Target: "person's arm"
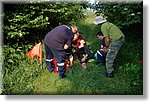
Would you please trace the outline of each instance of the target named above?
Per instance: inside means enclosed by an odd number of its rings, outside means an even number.
[[[77,47],[81,48],[84,47],[85,43],[85,40],[82,39],[80,42],[80,45]]]
[[[107,47],[108,49],[110,42],[110,40],[107,36],[104,41],[106,49]]]
[[[110,43],[109,32],[110,34],[109,30],[110,26],[109,27],[108,23],[104,23],[103,25],[102,23],[101,30],[104,36],[105,40],[104,41],[106,48],[108,48]]]
[[[100,50],[105,52],[106,54],[108,52],[108,48],[110,43],[110,39],[108,37],[104,37],[102,43]]]
[[[70,66],[74,65],[73,64],[73,56],[71,55],[69,56]]]
[[[68,36],[68,40],[66,42],[64,46],[64,49],[67,49],[71,47],[72,45],[71,46],[73,37],[70,33],[70,36]]]

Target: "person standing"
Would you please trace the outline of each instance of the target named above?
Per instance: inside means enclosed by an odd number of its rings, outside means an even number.
[[[103,34],[103,35],[107,41],[108,43],[109,41],[108,51],[106,57],[106,77],[112,78],[114,74],[114,61],[121,47],[125,42],[125,36],[119,28],[115,25],[109,22],[107,22],[107,20],[101,16],[97,16],[95,19],[95,21],[93,23],[96,25],[100,25],[100,29]]]
[[[71,47],[71,43],[74,38],[74,34],[76,34],[78,30],[77,26],[70,26],[70,27],[65,25],[62,25],[58,26],[53,29],[45,36],[44,41],[46,52],[46,64],[49,72],[53,72],[54,70],[53,57],[55,57],[57,62],[59,77],[59,78],[63,78],[66,77],[65,68],[65,62],[66,58],[65,49],[67,49]]]

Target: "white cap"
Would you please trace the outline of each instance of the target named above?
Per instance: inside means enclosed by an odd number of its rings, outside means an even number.
[[[96,25],[106,22],[107,20],[101,16],[97,16],[95,19],[95,21],[93,23]]]

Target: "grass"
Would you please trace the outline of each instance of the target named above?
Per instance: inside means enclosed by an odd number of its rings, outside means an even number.
[[[116,63],[115,72],[116,72],[114,78],[110,79],[105,77],[105,68],[101,66],[95,65],[95,62],[92,62],[88,63],[88,69],[83,69],[80,64],[79,61],[75,61],[74,65],[70,69],[68,73],[67,74],[67,78],[62,80],[58,80],[58,76],[55,72],[51,74],[47,72],[47,69],[44,70],[41,76],[34,81],[35,85],[36,83],[37,90],[35,90],[35,94],[39,92],[43,94],[86,94],[86,95],[90,94],[109,95],[113,95],[118,94],[116,95],[138,94],[142,94],[142,78],[141,80],[142,72],[142,66],[135,63],[139,58],[135,55],[133,55],[133,52],[138,51],[134,49],[129,53],[127,53],[130,48],[128,49],[124,48],[127,47],[134,46],[131,42],[127,42],[127,44],[123,47],[118,56],[117,59],[119,63]],[[100,28],[92,24],[92,18],[88,18],[83,21],[79,22],[78,23],[79,29],[81,33],[87,41],[93,52],[96,52],[99,46],[99,42],[96,37],[96,33],[98,32]],[[138,74],[134,76],[135,71],[132,70],[139,69]],[[125,57],[125,60],[120,57]],[[130,57],[135,56],[135,59]],[[129,64],[132,63],[134,64]],[[132,72],[134,73],[129,73]]]
[[[43,53],[44,57],[43,61],[43,65],[40,65],[37,58],[31,60],[24,56],[21,60],[20,57],[16,61],[15,66],[13,61],[14,57],[10,57],[10,62],[8,62],[4,60],[4,67],[5,65],[4,74],[4,89],[3,94],[47,94],[64,95],[68,94],[75,95],[73,94],[86,95],[137,95],[142,95],[143,93],[143,83],[142,76],[143,66],[137,62],[140,60],[139,55],[139,49],[135,49],[138,47],[141,48],[142,46],[138,46],[135,48],[134,46],[138,43],[134,43],[133,40],[132,41],[128,35],[126,38],[126,43],[122,48],[120,52],[117,57],[115,64],[115,73],[114,78],[106,78],[105,75],[105,67],[96,65],[95,62],[89,62],[87,65],[87,69],[83,69],[80,64],[78,60],[75,61],[74,64],[67,73],[67,78],[62,79],[58,79],[58,74],[56,73],[49,73],[46,67],[44,45],[43,46]],[[99,48],[99,42],[97,38],[96,39],[96,34],[99,30],[99,27],[97,27],[91,23],[92,21],[91,14],[88,18],[83,21],[78,22],[77,24],[81,33],[87,41],[88,44],[95,53],[98,48]],[[19,53],[14,50],[13,54],[14,53]],[[4,51],[8,53],[10,52],[8,51]],[[132,32],[128,32],[131,33],[132,35]]]

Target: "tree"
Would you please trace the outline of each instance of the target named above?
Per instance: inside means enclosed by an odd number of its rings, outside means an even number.
[[[18,42],[23,40],[21,39],[26,39],[26,38],[30,39],[27,41],[32,40],[29,38],[36,39],[40,39],[45,36],[45,32],[46,33],[56,26],[60,25],[61,24],[65,24],[69,25],[71,24],[75,24],[76,21],[80,19],[81,20],[85,17],[84,13],[82,9],[86,7],[86,3],[82,2],[77,3],[75,2],[50,2],[46,3],[32,3],[8,4],[4,4],[4,39],[5,43],[11,42],[9,41],[11,40],[16,41]]]
[[[96,11],[96,15],[104,15],[107,19],[109,21],[115,24],[121,28],[125,27],[129,27],[131,25],[135,24],[142,23],[143,15],[143,2],[131,3],[125,3],[121,2],[123,3],[111,2],[106,2],[104,3],[99,1],[94,4],[93,4],[91,8],[92,8]]]

